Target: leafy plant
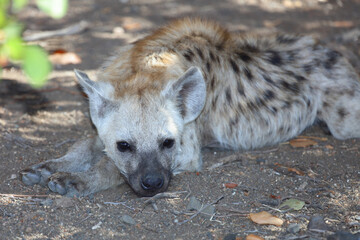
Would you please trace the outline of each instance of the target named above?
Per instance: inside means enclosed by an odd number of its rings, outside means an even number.
[[[22,37],[23,28],[23,24],[20,23],[15,16],[15,14],[22,10],[28,3],[28,0],[0,0],[0,70],[10,62],[20,63],[23,70],[27,76],[30,84],[34,87],[42,87],[47,80],[47,77],[52,68],[51,64],[48,59],[48,54],[40,46],[34,45],[29,45],[25,43]],[[39,9],[55,19],[61,18],[66,14],[68,6],[68,0],[37,0],[36,4]]]

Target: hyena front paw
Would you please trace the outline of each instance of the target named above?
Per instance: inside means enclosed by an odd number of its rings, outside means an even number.
[[[50,190],[61,195],[65,195],[69,197],[77,196],[77,197],[81,196],[85,196],[89,194],[87,190],[87,184],[83,181],[82,181],[80,177],[73,173],[59,172],[50,176],[48,183],[48,186]]]
[[[51,170],[47,165],[46,163],[39,163],[21,171],[20,170],[20,175],[22,182],[26,185],[31,186],[37,184],[41,184],[39,185],[45,186],[47,185],[48,179],[53,172]]]

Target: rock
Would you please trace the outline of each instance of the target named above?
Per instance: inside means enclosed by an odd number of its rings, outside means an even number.
[[[40,202],[40,205],[45,206],[51,206],[52,205],[54,201],[51,199],[48,198]]]
[[[73,205],[75,204],[73,199],[68,197],[60,197],[62,198],[55,199],[54,203],[55,207],[63,208],[67,208],[75,206]]]
[[[129,225],[135,225],[136,223],[135,221],[131,216],[127,215],[123,215],[121,218],[121,220],[125,223]]]
[[[287,228],[287,232],[294,234],[298,233],[299,232],[301,227],[300,226],[300,225],[295,223],[291,223]]]
[[[187,206],[186,210],[189,211],[196,211],[200,210],[201,206],[202,208],[202,203],[193,196],[189,198],[191,199],[190,200]]]
[[[208,206],[201,211],[201,213],[203,213],[207,215],[212,216],[215,212],[215,207],[212,205],[210,205]]]
[[[328,237],[327,240],[360,240],[360,233],[355,234],[355,235],[348,232],[340,231],[339,231],[334,234]]]
[[[202,211],[201,208],[205,205],[200,202],[200,201],[193,196],[189,198],[191,199],[190,200],[187,206],[186,210],[189,211],[200,211],[201,210],[201,212],[202,213],[210,216],[214,214],[215,212],[215,207],[213,205],[209,205],[206,207],[202,209]]]
[[[318,215],[312,217],[311,218],[308,225],[308,230],[313,230],[328,231],[329,229],[328,225],[325,222],[323,217]]]
[[[231,233],[226,235],[225,235],[223,239],[224,240],[236,240],[237,234],[235,233]]]

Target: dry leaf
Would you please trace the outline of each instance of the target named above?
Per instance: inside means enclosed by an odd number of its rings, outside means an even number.
[[[303,176],[306,174],[304,172],[295,168],[288,167],[287,170],[290,172],[294,172],[298,175]]]
[[[276,217],[265,211],[261,211],[263,212],[255,213],[250,213],[249,215],[251,220],[256,223],[258,224],[267,225],[273,225],[280,226],[283,224],[283,220],[277,217]]]
[[[353,27],[354,25],[355,24],[351,21],[332,21],[331,23],[330,21],[330,26],[335,27]]]
[[[67,52],[63,53],[58,52],[54,53],[49,56],[49,59],[52,63],[53,64],[67,65],[68,64],[77,64],[81,63],[82,60],[81,59],[78,55],[72,52]]]
[[[335,148],[331,145],[326,145],[325,148],[331,150]]]
[[[226,183],[225,182],[224,187],[229,188],[234,188],[238,186],[238,184],[234,183]]]
[[[297,138],[312,139],[323,141],[328,141],[328,138],[324,137],[309,136],[306,136],[301,135],[297,136]]]
[[[263,240],[265,239],[261,237],[253,234],[249,234],[248,237],[247,235],[245,240]]]
[[[317,145],[317,142],[313,140],[309,139],[301,138],[295,138],[297,139],[293,139],[289,141],[290,145],[293,147],[298,148],[302,147],[303,148],[311,146]]]

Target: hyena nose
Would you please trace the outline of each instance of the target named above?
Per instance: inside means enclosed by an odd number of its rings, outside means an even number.
[[[141,180],[141,186],[144,190],[151,191],[157,190],[163,187],[164,183],[164,179],[160,174],[156,174],[150,173],[151,174],[146,174]]]

